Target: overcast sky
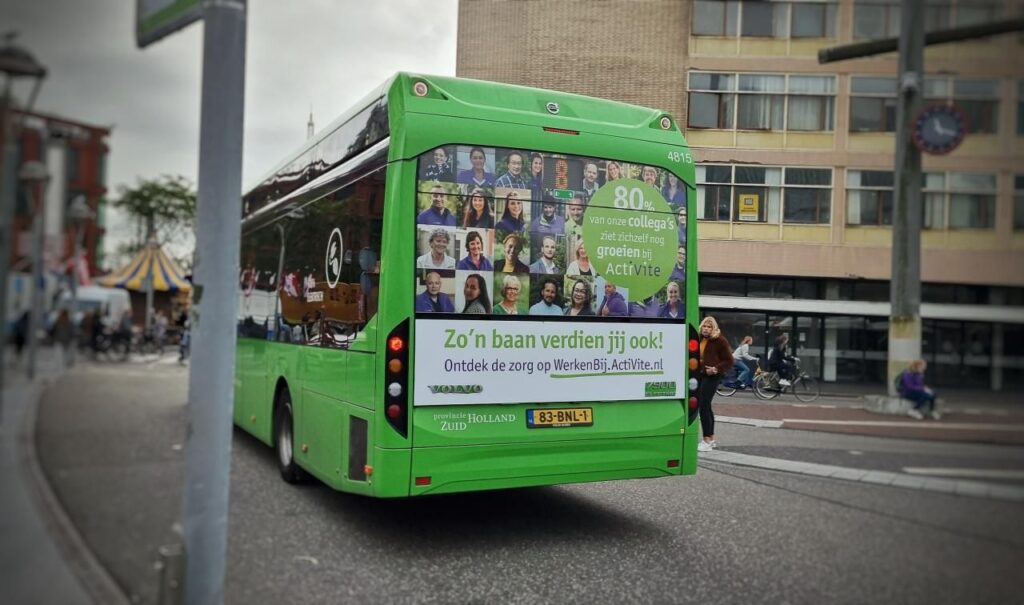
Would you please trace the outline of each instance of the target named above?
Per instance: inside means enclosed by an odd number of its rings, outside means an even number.
[[[116,195],[117,186],[164,174],[181,174],[195,183],[197,172],[202,26],[199,22],[140,51],[134,39],[135,1],[127,0],[0,0],[0,30],[21,32],[17,43],[30,51],[50,70],[35,109],[94,124],[112,127],[108,173],[110,196]],[[249,0],[243,186],[260,177],[304,141],[310,109],[318,131],[396,71],[416,71],[431,74],[454,75],[458,0]],[[108,221],[108,250],[113,250],[126,225],[113,216]]]

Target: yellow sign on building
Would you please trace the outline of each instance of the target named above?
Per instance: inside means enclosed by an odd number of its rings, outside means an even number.
[[[746,222],[757,222],[759,219],[759,194],[739,194],[738,199],[738,220]]]

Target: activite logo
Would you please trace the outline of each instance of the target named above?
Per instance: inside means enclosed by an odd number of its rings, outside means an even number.
[[[645,397],[671,397],[676,395],[676,381],[666,381],[664,382],[649,382],[645,383]]]

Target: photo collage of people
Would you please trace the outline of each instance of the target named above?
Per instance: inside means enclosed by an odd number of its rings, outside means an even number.
[[[424,153],[419,157],[416,208],[417,247],[415,312],[424,313],[554,316],[623,316],[684,319],[687,186],[670,172],[651,166],[567,155],[475,146],[448,145]],[[602,186],[621,177],[644,181],[662,193],[679,222],[676,264],[663,289],[643,300],[631,300],[627,291],[604,279],[590,260],[583,237],[583,218],[592,195]]]

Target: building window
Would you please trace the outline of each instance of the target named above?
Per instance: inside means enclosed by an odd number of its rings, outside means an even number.
[[[710,1],[698,1],[694,3],[693,35],[718,36],[735,36],[737,32],[738,12],[739,2],[718,0]]]
[[[928,77],[925,82],[925,100],[930,103],[952,103],[966,115],[969,132],[978,133],[996,133],[998,123],[999,82],[995,80],[974,80]],[[851,81],[850,120],[850,132],[895,132],[897,107],[897,78],[880,77],[852,76]]]
[[[778,223],[780,218],[781,194],[781,168],[773,168],[742,166],[735,166],[734,177],[735,184],[733,205],[734,209],[734,220],[740,222]]]
[[[995,22],[1002,18],[1003,8],[1000,2],[971,0],[941,1],[927,1],[924,7],[925,31],[930,31]],[[854,9],[854,39],[868,39],[900,36],[900,3],[892,0],[857,0]]]
[[[787,223],[830,224],[831,194],[832,174],[831,169],[785,168],[784,211],[783,220]]]
[[[738,34],[746,37],[771,38],[836,38],[837,6],[836,2],[810,1],[805,2],[727,1],[713,1],[699,0],[694,3],[692,34],[699,36],[734,37]]]
[[[999,80],[953,79],[952,78],[925,78],[924,94],[926,101],[952,103],[966,115],[968,132],[973,133],[993,134],[997,131],[999,106]]]
[[[850,120],[850,132],[895,132],[896,124],[897,100],[897,86],[895,78],[885,77],[851,77]]]
[[[698,219],[709,221],[732,221],[740,223],[777,223],[829,224],[831,217],[832,170],[828,169],[750,166],[697,165]]]
[[[787,33],[787,20],[788,4],[777,2],[748,2],[742,3],[741,35],[749,37],[762,37],[785,38]]]
[[[690,86],[688,123],[689,127],[704,128],[731,129],[733,124],[733,117],[735,102],[736,76],[731,74],[699,72],[691,72],[689,79]]]
[[[847,170],[847,225],[891,225],[892,221],[893,199],[893,172],[889,171],[863,170]]]
[[[900,7],[898,3],[880,2],[870,2],[858,1],[854,6],[854,18],[853,33],[854,39],[869,39],[895,37],[900,36]]]
[[[996,191],[996,176],[992,174],[950,172],[952,173],[926,173],[924,187],[924,227],[937,229],[948,225],[948,229],[989,229],[994,228]]]
[[[1003,17],[1003,6],[997,2],[979,2],[975,0],[968,1],[964,0],[960,0],[954,5],[953,20],[953,27],[961,27],[991,23],[998,21]]]
[[[804,76],[777,74],[743,74],[691,72],[689,79],[688,125],[692,128],[732,129],[734,124],[737,129],[745,130],[796,131],[830,131],[834,128],[835,76]]]
[[[835,81],[834,77],[809,76],[789,76],[787,89],[788,95],[787,129],[791,131],[832,131],[834,122],[834,107]]]
[[[1013,224],[1015,230],[1024,230],[1024,175],[1015,175],[1014,180],[1015,187],[1014,202],[1014,220]]]
[[[1017,129],[1016,131],[1018,135],[1024,135],[1024,80],[1018,81],[1017,102]]]
[[[792,3],[791,8],[792,13],[791,38],[835,38],[836,13],[836,5],[824,3]]]
[[[783,130],[784,126],[785,88],[785,77],[781,75],[739,75],[739,89],[741,93],[738,100],[737,128],[751,130]]]
[[[698,194],[698,219],[712,221],[729,221],[732,195],[732,175],[730,166],[703,165],[697,166]]]

